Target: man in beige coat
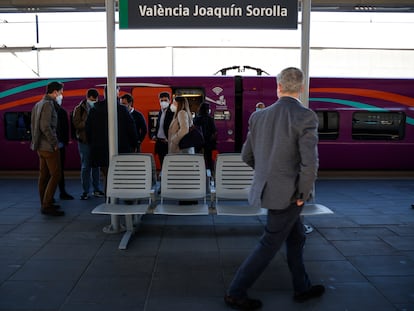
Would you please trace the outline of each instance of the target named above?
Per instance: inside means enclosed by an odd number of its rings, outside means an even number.
[[[47,85],[46,94],[32,109],[31,120],[31,130],[32,136],[31,149],[37,152],[39,159],[39,172],[38,187],[41,205],[41,213],[52,216],[63,216],[65,212],[58,210],[60,206],[53,203],[53,198],[59,181],[61,176],[60,169],[60,156],[58,144],[57,132],[58,116],[55,107],[55,102],[61,102],[63,97],[63,84],[59,82],[51,82]]]
[[[302,302],[320,296],[324,293],[324,288],[321,284],[312,286],[305,269],[302,256],[305,239],[304,229],[300,216],[304,202],[310,198],[316,178],[318,168],[317,137],[318,120],[316,114],[302,105],[299,98],[303,88],[304,77],[302,71],[296,68],[286,68],[277,77],[277,85],[278,101],[271,106],[252,114],[249,121],[249,132],[242,150],[242,159],[255,170],[254,178],[249,195],[250,204],[268,209],[267,222],[265,230],[260,242],[238,270],[225,297],[226,304],[235,309],[244,310],[255,310],[261,308],[262,304],[260,300],[248,298],[247,292],[271,261],[284,242],[286,242],[288,266],[292,277],[294,293],[293,298],[296,302]]]

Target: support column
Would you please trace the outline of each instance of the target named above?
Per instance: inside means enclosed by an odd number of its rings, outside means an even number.
[[[309,107],[309,63],[310,41],[310,24],[311,4],[311,0],[301,0],[302,6],[302,22],[301,27],[302,25],[301,46],[301,68],[305,75],[304,88],[303,92],[301,96],[301,100],[304,106]]]

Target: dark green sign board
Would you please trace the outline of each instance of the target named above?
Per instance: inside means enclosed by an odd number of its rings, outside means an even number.
[[[183,0],[179,1],[175,0],[165,0],[164,2],[152,0],[119,0],[120,28],[125,29],[209,29],[297,29],[298,9],[298,0],[256,0],[252,1],[244,0],[239,1],[217,0],[201,0],[197,1]]]

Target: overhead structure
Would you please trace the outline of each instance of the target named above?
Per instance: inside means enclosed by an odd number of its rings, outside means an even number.
[[[25,13],[48,12],[105,12],[105,0],[0,0],[0,13]],[[337,0],[312,0],[312,4],[311,11],[340,12],[414,12],[414,0]],[[116,0],[116,7],[119,1]]]

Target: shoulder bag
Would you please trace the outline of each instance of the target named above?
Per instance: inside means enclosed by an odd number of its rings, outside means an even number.
[[[203,146],[204,144],[204,138],[202,132],[194,125],[193,125],[189,128],[189,132],[184,136],[182,138],[179,143],[179,148],[182,149],[186,149],[192,147],[199,148]]]

